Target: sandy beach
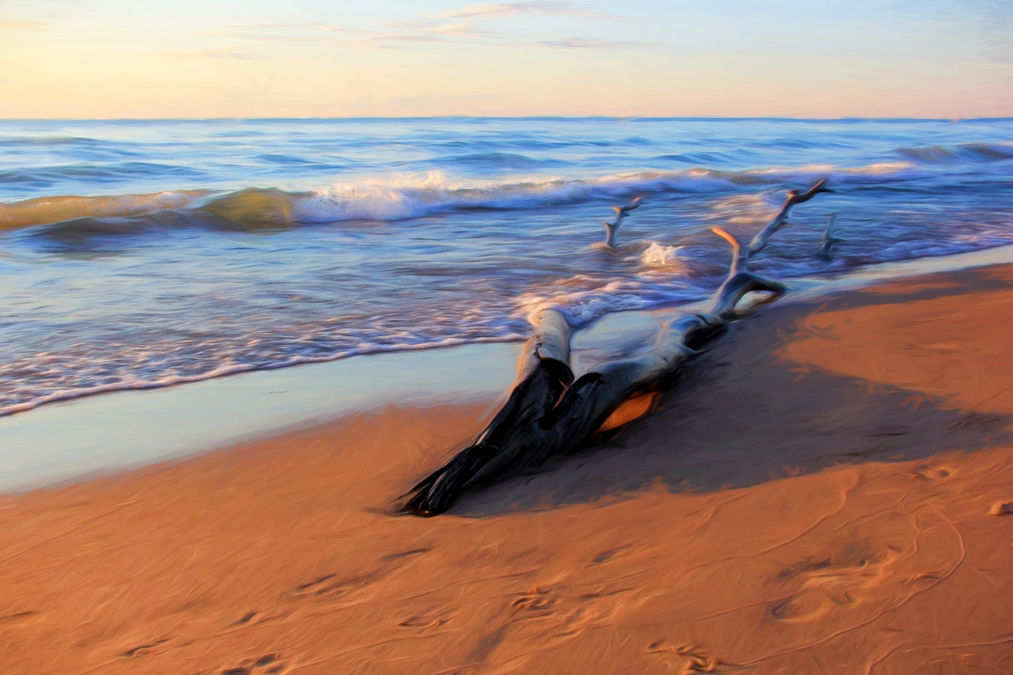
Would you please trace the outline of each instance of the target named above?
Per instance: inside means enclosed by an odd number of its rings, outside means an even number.
[[[171,673],[216,675],[396,673],[707,673],[1013,673],[1013,367],[1009,331],[1013,323],[1013,264],[897,280],[820,299],[777,305],[744,322],[694,364],[649,416],[606,435],[596,447],[542,471],[469,496],[446,515],[430,519],[391,516],[397,496],[475,436],[494,410],[496,399],[377,408],[325,424],[90,481],[0,496],[0,671],[6,675]]]

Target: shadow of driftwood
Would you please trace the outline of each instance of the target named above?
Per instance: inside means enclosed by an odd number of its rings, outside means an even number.
[[[952,401],[929,397],[925,393],[802,367],[777,354],[794,337],[784,334],[818,312],[864,305],[880,305],[888,296],[895,302],[912,300],[902,286],[864,302],[849,293],[819,304],[786,305],[741,323],[710,352],[689,366],[676,386],[665,395],[657,412],[538,474],[519,477],[465,496],[451,513],[474,517],[623,498],[642,490],[696,491],[748,486],[783,477],[848,463],[916,460],[949,451],[974,451],[1013,437],[1013,415],[969,412]],[[919,299],[952,295],[953,285],[941,284],[934,288],[909,288]],[[1009,289],[1008,281],[997,285]]]

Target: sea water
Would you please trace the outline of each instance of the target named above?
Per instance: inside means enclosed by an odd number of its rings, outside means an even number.
[[[800,120],[549,118],[428,118],[424,119],[74,121],[0,121],[0,415],[102,391],[155,387],[227,374],[371,353],[527,338],[530,314],[542,306],[563,307],[578,327],[614,312],[682,304],[706,297],[720,282],[730,260],[729,246],[710,231],[719,225],[745,240],[769,222],[791,189],[803,190],[823,176],[835,191],[797,207],[752,268],[775,279],[838,274],[882,262],[917,259],[1013,243],[1013,120]],[[605,220],[638,196],[643,202],[621,225],[615,250],[603,246]],[[838,243],[829,259],[820,255],[822,236],[834,213]]]

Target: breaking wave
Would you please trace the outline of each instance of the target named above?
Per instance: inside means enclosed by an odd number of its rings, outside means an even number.
[[[82,218],[104,218],[136,216],[160,210],[185,208],[195,200],[206,195],[205,190],[132,195],[87,197],[71,196],[45,197],[10,203],[0,203],[0,228],[4,229],[61,222]]]
[[[577,326],[616,311],[653,308],[705,299],[726,274],[732,253],[710,229],[719,224],[745,242],[777,212],[788,188],[803,188],[826,175],[838,193],[792,213],[792,220],[755,261],[753,271],[776,279],[840,273],[870,264],[932,256],[1013,243],[1011,121],[959,125],[937,122],[654,121],[437,119],[114,122],[5,122],[0,135],[0,263],[4,292],[0,294],[0,415],[97,392],[162,386],[240,372],[372,353],[476,342],[525,339],[530,314],[547,305],[563,309]],[[614,247],[601,246],[601,221],[639,194],[647,199],[624,223]],[[830,260],[818,254],[830,214],[838,214],[838,243]]]
[[[220,219],[250,229],[355,220],[395,221],[461,210],[535,208],[601,199],[623,199],[643,193],[720,193],[738,188],[782,185],[785,181],[806,182],[828,175],[838,184],[862,183],[868,178],[907,172],[913,164],[906,162],[872,164],[856,168],[816,165],[759,168],[745,171],[722,171],[698,168],[681,171],[657,170],[619,173],[586,179],[533,177],[491,181],[451,180],[441,172],[337,182],[315,192],[289,192],[272,188],[250,188],[223,194],[205,190],[196,190],[110,196],[57,196],[0,204],[0,229],[47,224],[86,218],[132,217],[167,209],[186,210],[198,218]]]

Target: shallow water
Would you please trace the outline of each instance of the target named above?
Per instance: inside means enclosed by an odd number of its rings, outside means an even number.
[[[545,303],[563,305],[580,325],[612,312],[699,300],[717,285],[728,263],[728,246],[708,231],[719,224],[746,238],[769,221],[790,188],[802,188],[824,175],[836,191],[799,207],[754,267],[777,278],[839,273],[872,264],[1013,244],[1013,120],[943,121],[878,121],[527,119],[448,119],[0,122],[0,415],[98,391],[157,386],[225,374],[365,353],[526,338],[528,313]],[[641,195],[645,202],[621,225],[616,252],[598,246],[613,208]],[[830,261],[816,255],[829,215],[837,213],[838,244]]]

